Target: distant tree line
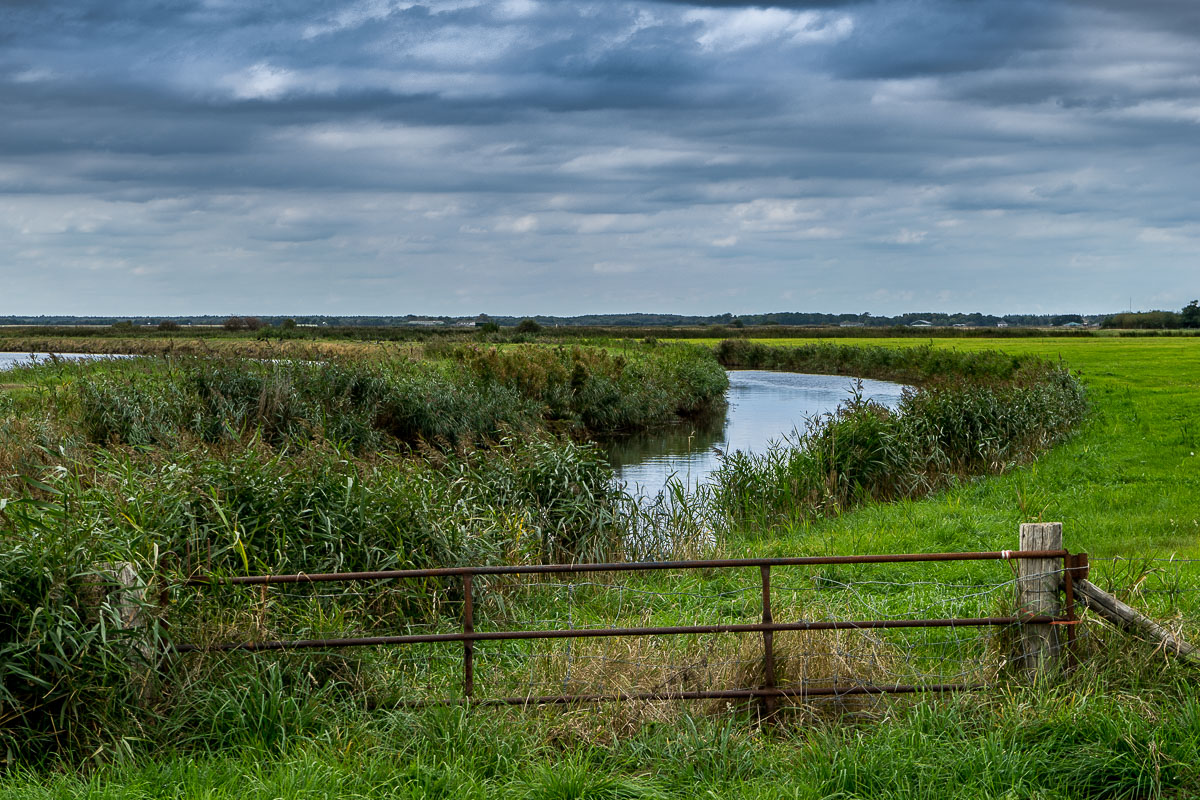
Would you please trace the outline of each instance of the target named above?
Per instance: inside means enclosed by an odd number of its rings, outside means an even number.
[[[337,328],[437,327],[514,328],[525,325],[523,332],[532,332],[532,324],[544,328],[587,328],[722,327],[736,329],[747,327],[907,327],[920,320],[939,327],[994,328],[999,326],[1020,327],[1054,327],[1066,325],[1100,323],[1109,328],[1200,328],[1200,308],[1195,300],[1179,312],[1156,311],[1102,315],[1059,314],[1054,315],[1018,314],[992,315],[977,313],[914,312],[891,316],[878,316],[867,313],[830,314],[810,312],[782,312],[736,315],[730,313],[694,316],[671,314],[600,314],[566,317],[542,315],[527,317],[494,315],[460,316],[322,316],[229,316],[207,315],[156,317],[116,317],[53,315],[0,317],[0,325],[119,327],[123,329],[153,328],[169,332],[187,326],[206,326],[234,331],[254,331],[270,327],[288,329],[298,327]]]
[[[1178,312],[1158,310],[1146,312],[1136,312],[1115,314],[1105,318],[1102,327],[1124,329],[1145,329],[1200,328],[1200,301],[1193,300]]]
[[[930,312],[909,313],[893,316],[876,316],[869,313],[853,314],[832,314],[809,312],[783,312],[737,315],[727,313],[715,315],[637,314],[601,314],[566,317],[542,315],[526,317],[481,314],[476,316],[328,316],[318,315],[287,317],[279,316],[224,316],[216,315],[117,317],[54,315],[0,317],[0,325],[61,326],[87,326],[158,327],[163,330],[175,330],[171,326],[206,326],[236,330],[256,330],[267,327],[312,327],[481,326],[516,327],[528,321],[544,328],[565,327],[696,327],[721,326],[733,328],[771,326],[804,327],[839,326],[888,327],[907,326],[921,319],[936,326],[996,327],[1002,323],[1016,327],[1045,327],[1102,320],[1104,316],[1010,314],[1001,316],[976,313]]]

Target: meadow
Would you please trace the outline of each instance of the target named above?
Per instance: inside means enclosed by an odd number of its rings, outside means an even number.
[[[442,343],[414,365],[349,361],[337,370],[179,361],[168,371],[135,363],[33,370],[4,377],[6,540],[1,580],[24,579],[35,555],[50,583],[64,568],[86,574],[99,554],[174,565],[203,560],[206,569],[280,571],[703,553],[728,557],[1012,548],[1020,521],[1062,520],[1068,549],[1092,553],[1097,579],[1166,615],[1195,610],[1197,582],[1165,601],[1139,592],[1189,568],[1154,560],[1200,556],[1200,473],[1195,456],[1200,404],[1200,344],[1194,339],[1021,339],[887,340],[910,355],[881,354],[870,339],[838,342],[864,348],[862,357],[812,340],[771,340],[769,353],[741,341],[717,350],[723,362],[926,381],[948,399],[910,417],[930,420],[947,407],[981,424],[1005,407],[991,389],[1015,389],[1061,361],[1086,383],[1086,417],[1070,391],[1003,430],[1007,447],[971,448],[852,404],[809,435],[840,429],[852,448],[784,448],[764,459],[733,459],[712,494],[688,496],[642,523],[678,532],[655,552],[634,552],[620,521],[642,514],[604,484],[605,465],[586,440],[594,432],[651,425],[703,410],[720,386],[703,357],[657,345],[610,342],[606,351],[553,356]],[[1096,626],[1090,658],[1068,679],[1032,686],[1005,677],[1000,693],[902,698],[862,706],[795,709],[774,724],[757,725],[751,708],[651,704],[646,707],[364,709],[346,687],[411,691],[409,668],[424,656],[215,657],[190,663],[184,684],[164,687],[154,715],[131,717],[105,705],[126,700],[113,685],[82,686],[80,696],[96,714],[65,760],[18,759],[11,741],[0,792],[12,797],[696,797],[1187,797],[1200,782],[1200,706],[1195,675],[1115,631]],[[637,612],[657,621],[732,616],[739,587],[718,576],[671,576],[652,588],[677,594]],[[263,633],[255,596],[227,599],[224,628],[214,631],[198,600],[178,596],[185,627],[162,635]],[[317,618],[282,601],[271,609],[270,630],[341,630],[361,617]],[[410,622],[438,624],[428,604],[455,602],[446,586],[390,598]],[[617,620],[611,585],[572,599],[577,625]],[[524,602],[523,587],[496,587],[511,620],[547,614],[545,600]],[[790,503],[797,483],[831,473],[845,480],[819,481],[820,503]],[[419,410],[388,407],[415,387],[435,387]],[[386,668],[407,678],[385,688],[366,680]],[[991,580],[968,570],[945,575],[944,582]],[[969,391],[937,378],[947,372],[972,378]],[[446,689],[435,657],[423,679]],[[886,602],[913,602],[915,588]],[[357,602],[348,594],[318,609]],[[11,520],[35,533],[20,540]]]

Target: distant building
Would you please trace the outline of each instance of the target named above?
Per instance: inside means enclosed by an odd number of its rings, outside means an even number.
[[[911,323],[910,323],[909,327],[932,327],[933,323],[927,320],[917,320]]]
[[[1070,328],[1080,328],[1087,327],[1082,323],[1072,321],[1074,322],[1070,322],[1066,323],[1061,327]]]
[[[1002,321],[997,323],[997,327],[1000,328],[1005,328],[1009,327],[1009,323]]]

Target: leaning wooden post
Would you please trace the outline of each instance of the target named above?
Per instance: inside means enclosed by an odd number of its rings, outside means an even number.
[[[1020,617],[1060,617],[1062,609],[1059,594],[1062,579],[1063,557],[1047,558],[1022,558],[1017,560],[1017,612]],[[1056,627],[1049,624],[1022,624],[1018,643],[1017,664],[1031,679],[1048,675],[1057,666],[1061,645]],[[1029,551],[1062,550],[1062,523],[1027,523],[1020,526],[1019,549]]]

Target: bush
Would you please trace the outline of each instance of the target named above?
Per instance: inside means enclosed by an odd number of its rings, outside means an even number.
[[[519,334],[535,334],[541,332],[544,327],[531,318],[527,318],[520,321],[515,328],[515,332]]]

